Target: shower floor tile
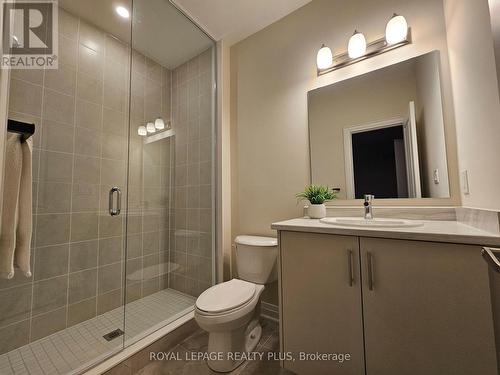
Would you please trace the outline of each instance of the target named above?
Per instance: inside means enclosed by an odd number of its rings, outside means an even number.
[[[53,334],[7,353],[0,355],[0,375],[50,375],[79,373],[91,365],[122,349],[123,345],[123,335],[108,342],[102,336],[118,328],[123,330],[124,309],[121,307]],[[191,297],[170,289],[166,289],[130,303],[126,304],[125,337],[125,345],[127,346],[192,310],[196,298]]]

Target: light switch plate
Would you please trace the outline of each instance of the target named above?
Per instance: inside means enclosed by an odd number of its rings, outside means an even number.
[[[433,178],[434,184],[439,184],[440,182],[439,171],[438,169],[434,169],[433,174]]]
[[[470,194],[469,183],[468,174],[468,170],[462,170],[460,176],[461,174],[461,185],[462,193],[465,194]]]

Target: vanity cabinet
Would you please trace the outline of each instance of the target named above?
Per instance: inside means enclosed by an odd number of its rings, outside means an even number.
[[[322,235],[305,235],[300,233],[286,232],[281,237],[281,246],[283,253],[281,260],[281,297],[283,312],[282,322],[283,326],[285,351],[294,353],[297,360],[286,362],[286,368],[298,374],[328,374],[357,375],[364,374],[362,309],[359,258],[359,245],[357,237],[336,236]],[[352,360],[344,363],[342,367],[331,361],[299,361],[300,352],[309,353],[329,353],[334,351],[343,351],[351,354]]]
[[[342,364],[332,361],[283,361],[284,367],[298,374],[363,374],[372,375],[469,375],[473,374],[490,375],[497,374],[487,268],[480,254],[481,246],[310,233],[280,231],[280,287],[282,352],[351,353],[351,360]]]

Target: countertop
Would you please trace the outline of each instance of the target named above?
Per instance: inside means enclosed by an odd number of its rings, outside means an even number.
[[[450,243],[471,244],[485,246],[500,247],[500,236],[496,234],[488,232],[454,221],[431,221],[419,220],[425,224],[419,227],[403,228],[366,228],[337,226],[321,223],[318,219],[300,218],[273,223],[270,228],[281,231],[289,231],[319,233],[345,235],[368,237],[413,240]]]

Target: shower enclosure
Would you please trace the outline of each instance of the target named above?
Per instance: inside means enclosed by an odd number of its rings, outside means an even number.
[[[32,155],[33,229],[31,255],[32,276],[27,278],[18,271],[12,279],[0,279],[0,374],[61,374],[81,372],[193,310],[196,297],[215,282],[214,232],[215,82],[215,42],[187,18],[169,0],[58,0],[58,69],[34,70],[11,70],[8,93],[8,119],[35,124]]]

